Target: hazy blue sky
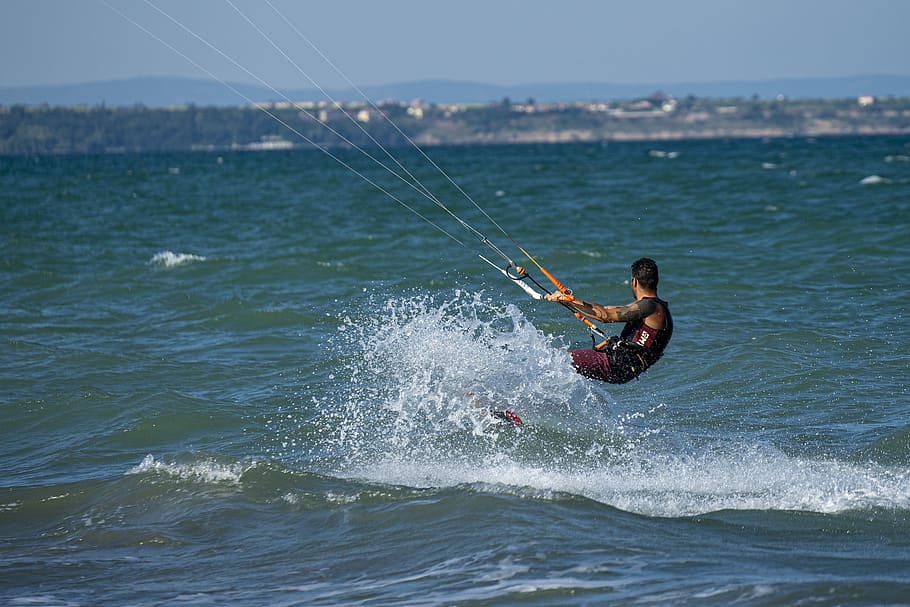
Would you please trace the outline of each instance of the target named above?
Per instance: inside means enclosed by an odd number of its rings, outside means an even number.
[[[359,85],[378,84],[433,78],[474,81],[497,84],[585,81],[632,83],[735,80],[887,74],[910,75],[910,1],[898,0],[455,0],[271,0],[275,5]],[[153,75],[208,77],[184,59],[118,15],[101,0],[0,0],[0,86],[69,83]],[[309,88],[305,78],[270,46],[225,0],[153,0],[157,5],[275,87]],[[241,82],[255,81],[179,28],[143,0],[105,0],[224,79]],[[320,60],[263,0],[233,0],[311,76],[327,88],[343,84],[342,78]]]

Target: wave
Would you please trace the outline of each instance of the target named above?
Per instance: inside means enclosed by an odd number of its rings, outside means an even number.
[[[500,443],[500,448],[485,453],[475,450],[473,458],[439,449],[433,452],[389,452],[373,460],[339,466],[326,475],[265,458],[236,458],[200,453],[156,457],[148,455],[119,478],[80,481],[46,486],[11,488],[0,507],[9,524],[36,530],[60,520],[60,533],[78,536],[104,529],[123,516],[157,518],[158,503],[166,502],[168,512],[189,516],[201,508],[257,508],[256,504],[271,504],[296,511],[317,511],[356,504],[370,510],[374,505],[412,501],[460,504],[469,496],[499,496],[531,504],[541,502],[572,503],[581,508],[599,510],[596,504],[646,517],[697,517],[720,512],[807,512],[831,515],[862,513],[863,519],[891,521],[910,512],[910,482],[905,468],[794,457],[767,446],[717,443],[691,454],[660,448],[660,441],[645,441],[621,454],[607,447],[577,454],[551,447],[574,439],[569,434],[524,432]],[[138,526],[128,541],[139,543],[180,541],[178,531]],[[578,498],[591,500],[586,507]]]
[[[530,500],[560,501],[580,497],[623,511],[650,517],[694,517],[722,511],[799,511],[826,514],[877,511],[910,511],[910,485],[905,471],[874,464],[854,464],[831,460],[814,460],[792,457],[765,446],[750,445],[737,447],[720,446],[690,455],[642,451],[620,461],[596,453],[583,454],[572,461],[527,462],[502,452],[493,457],[478,457],[471,461],[449,458],[421,459],[389,453],[378,460],[336,470],[333,476],[320,476],[264,460],[224,462],[206,456],[195,460],[167,461],[148,456],[128,473],[169,484],[191,485],[203,492],[209,485],[262,496],[263,501],[279,501],[298,507],[321,507],[367,501],[399,501],[441,492],[503,494]],[[3,508],[15,510],[19,504],[7,503]]]
[[[166,268],[171,268],[197,262],[207,261],[206,257],[198,255],[185,253],[174,253],[170,251],[164,251],[155,254],[148,263]]]
[[[261,463],[256,460],[246,461],[235,461],[225,462],[210,458],[185,462],[167,462],[157,459],[150,453],[137,465],[130,470],[128,474],[159,474],[183,480],[198,481],[204,483],[222,483],[239,485],[244,474],[257,467]]]

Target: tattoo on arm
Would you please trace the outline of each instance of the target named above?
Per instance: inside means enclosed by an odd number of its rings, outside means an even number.
[[[656,309],[656,305],[654,301],[649,299],[643,299],[624,306],[616,308],[617,321],[627,322],[633,320],[642,319],[654,313]]]
[[[562,304],[573,311],[578,312],[593,319],[607,322],[607,318],[602,318],[602,314],[600,314],[598,309],[606,311],[604,307],[597,304],[588,302],[578,299]]]
[[[643,299],[624,306],[608,306],[580,300],[564,303],[568,308],[589,317],[602,322],[626,322],[644,318],[654,313],[657,307],[654,301],[649,299]]]

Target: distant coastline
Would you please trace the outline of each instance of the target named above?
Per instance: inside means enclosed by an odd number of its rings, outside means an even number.
[[[140,151],[241,150],[282,150],[318,146],[335,148],[408,145],[407,140],[396,126],[419,145],[516,144],[615,141],[666,141],[687,139],[811,137],[842,135],[910,135],[910,97],[878,98],[870,95],[843,99],[707,99],[690,96],[680,100],[662,92],[628,101],[599,101],[563,103],[514,102],[508,98],[488,104],[444,104],[390,101],[374,106],[363,103],[346,103],[340,109],[327,102],[266,102],[246,107],[198,107],[194,105],[166,108],[93,106],[89,107],[0,106],[0,155],[115,153]]]

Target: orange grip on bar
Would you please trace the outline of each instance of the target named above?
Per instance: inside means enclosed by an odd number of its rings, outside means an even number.
[[[556,287],[561,293],[567,296],[567,301],[574,301],[574,296],[572,296],[570,290],[566,287],[549,272],[545,268],[538,266],[541,271]]]
[[[582,321],[587,326],[590,328],[594,328],[595,326],[592,321],[585,317],[579,312],[574,312],[575,317]]]

